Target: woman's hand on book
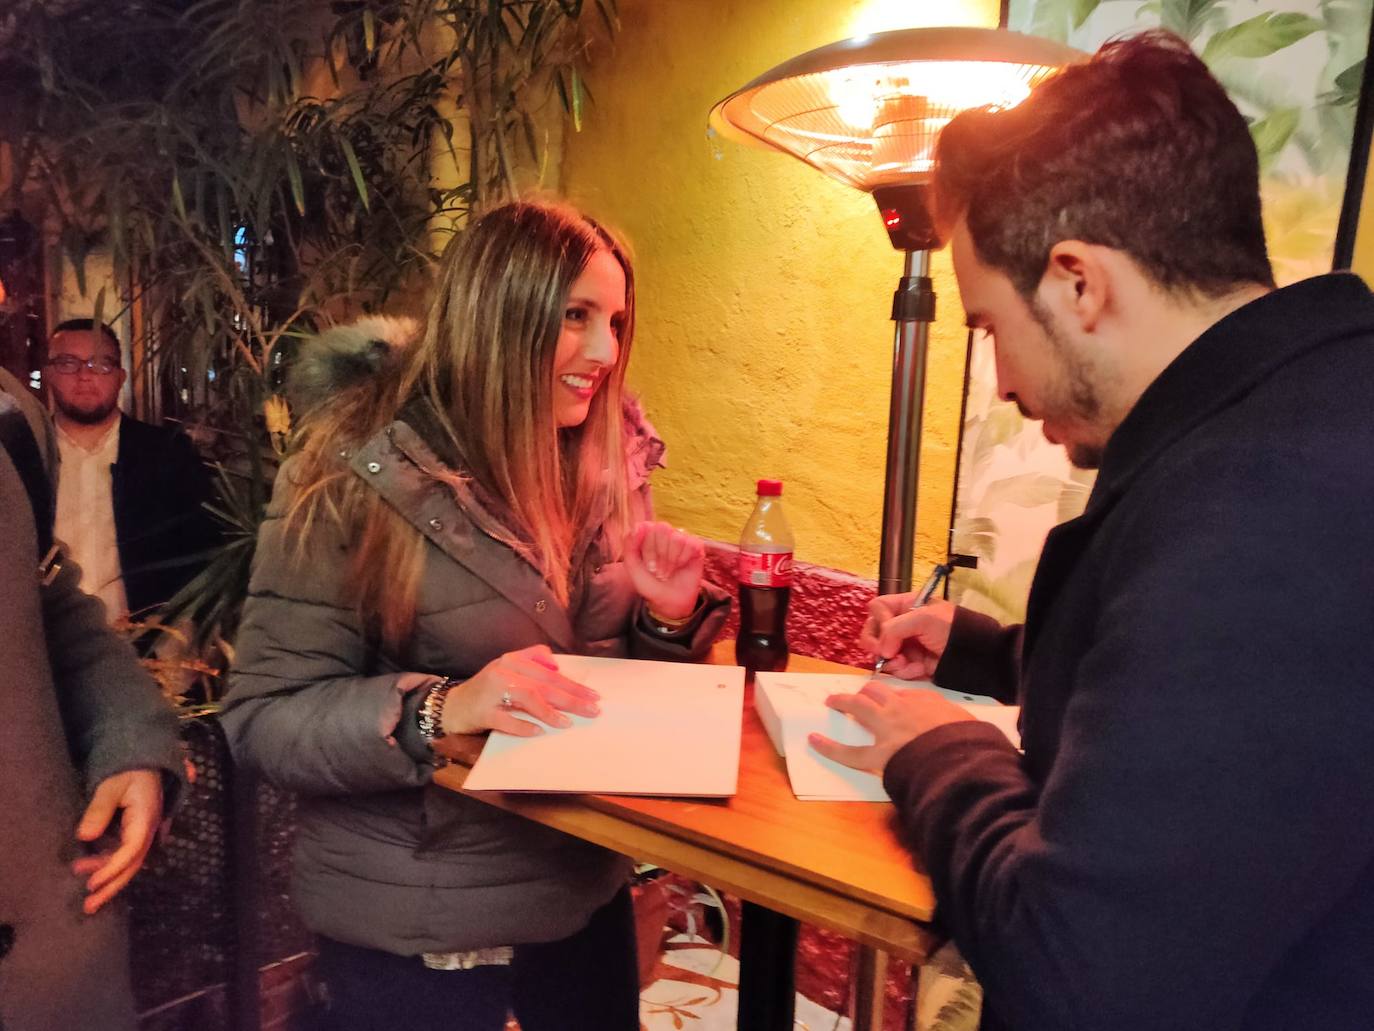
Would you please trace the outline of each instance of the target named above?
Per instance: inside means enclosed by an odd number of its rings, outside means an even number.
[[[591,718],[599,714],[597,692],[561,675],[552,652],[547,646],[538,645],[501,655],[464,683],[455,687],[445,701],[442,718],[444,732],[451,734],[472,733],[492,729],[518,736],[535,736],[544,732],[544,728],[527,717],[532,717],[544,725],[561,728],[571,725],[567,712]]]

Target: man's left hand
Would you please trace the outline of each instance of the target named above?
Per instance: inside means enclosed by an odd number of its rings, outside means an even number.
[[[110,826],[117,811],[122,811],[119,829],[119,844],[113,851],[81,857],[72,865],[73,872],[79,877],[88,877],[86,888],[88,895],[82,907],[87,914],[93,914],[127,885],[143,864],[159,825],[162,807],[162,774],[158,771],[142,769],[115,774],[100,782],[76,830],[76,838],[89,843],[100,838]]]
[[[887,763],[895,753],[915,738],[938,726],[975,719],[968,712],[934,692],[923,690],[895,690],[878,681],[870,681],[858,693],[831,695],[825,700],[828,707],[851,716],[875,737],[874,744],[866,746],[842,745],[821,734],[811,734],[808,741],[818,753],[843,765],[881,775]]]

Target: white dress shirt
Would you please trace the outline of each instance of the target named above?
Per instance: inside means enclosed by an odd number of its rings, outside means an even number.
[[[118,455],[120,421],[116,419],[110,429],[91,450],[85,449],[58,427],[57,436],[61,463],[56,510],[55,535],[82,570],[81,588],[104,602],[107,620],[112,622],[129,613],[117,546],[112,494],[112,467]]]

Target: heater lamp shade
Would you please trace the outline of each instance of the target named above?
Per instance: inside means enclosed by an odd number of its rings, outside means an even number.
[[[752,81],[717,104],[710,114],[711,127],[724,137],[781,150],[795,156],[842,182],[868,192],[880,187],[920,183],[929,179],[936,137],[945,124],[962,109],[992,105],[1008,108],[1024,99],[1035,84],[1065,64],[1086,58],[1086,54],[1055,42],[999,29],[961,28],[918,28],[875,34],[834,43],[789,60]]]

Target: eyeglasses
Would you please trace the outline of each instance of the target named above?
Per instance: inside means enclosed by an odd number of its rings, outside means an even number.
[[[105,356],[94,356],[88,359],[82,359],[73,355],[59,355],[49,359],[47,364],[63,374],[72,375],[77,374],[83,367],[99,375],[108,375],[120,368],[119,362],[115,359]]]

